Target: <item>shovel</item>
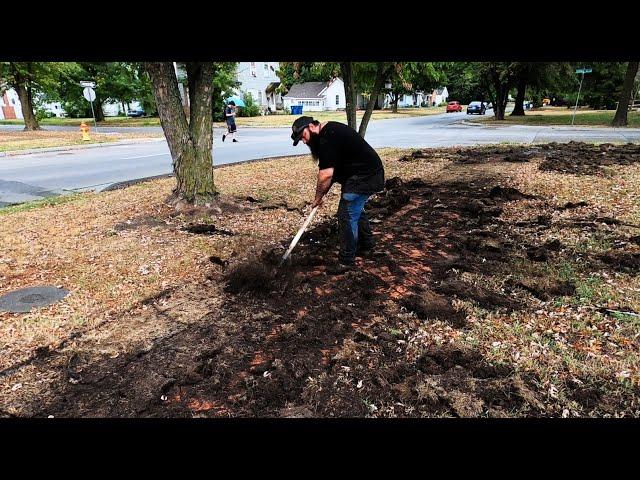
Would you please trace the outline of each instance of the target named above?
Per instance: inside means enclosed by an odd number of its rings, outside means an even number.
[[[312,209],[312,210],[302,226],[299,230],[294,238],[285,254],[284,254],[280,263],[281,267],[289,257],[293,249],[296,245],[304,232],[311,222],[319,207],[317,206]]]

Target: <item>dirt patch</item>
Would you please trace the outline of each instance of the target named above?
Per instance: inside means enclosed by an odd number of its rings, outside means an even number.
[[[570,142],[566,144],[553,144],[553,148],[548,148],[545,160],[541,162],[539,168],[544,171],[554,171],[579,175],[593,175],[602,173],[605,167],[617,165],[630,165],[640,161],[640,145],[636,144],[617,145],[609,144],[593,145],[580,142]]]
[[[633,273],[640,271],[640,253],[622,252],[607,252],[599,257],[603,262],[615,268],[616,271],[619,271]]]
[[[633,267],[636,258],[629,231],[611,220],[618,213],[591,209],[598,201],[582,194],[556,201],[555,192],[530,190],[526,181],[515,182],[520,171],[539,173],[533,160],[553,151],[541,148],[495,148],[478,153],[450,150],[433,154],[433,164],[425,150],[400,163],[403,177],[391,175],[384,190],[366,205],[377,243],[375,256],[359,251],[355,270],[339,275],[327,275],[327,266],[337,258],[337,222],[329,215],[319,218],[302,238],[283,272],[275,268],[301,219],[299,213],[276,200],[278,207],[262,209],[251,190],[238,192],[228,209],[219,204],[132,217],[136,226],[122,222],[120,242],[133,233],[128,230],[155,226],[153,218],[166,221],[168,228],[147,230],[144,234],[175,233],[180,241],[191,240],[201,258],[182,273],[180,285],[189,287],[135,306],[126,315],[103,324],[104,331],[149,329],[134,340],[108,339],[122,347],[117,351],[95,330],[6,373],[4,388],[10,393],[0,408],[21,416],[196,417],[511,417],[603,414],[637,416],[638,393],[631,381],[634,371],[620,351],[629,355],[637,349],[632,322],[619,322],[611,315],[600,318],[557,297],[574,295],[576,281],[562,280],[557,268],[580,257],[562,273],[575,276],[607,273],[600,278],[617,281],[615,264],[606,262],[609,254],[622,254],[610,262]],[[605,227],[627,244],[605,254],[576,254],[575,240],[565,233],[573,221]],[[275,224],[289,222],[276,234],[262,233],[268,241],[251,243],[250,226]],[[211,235],[185,235],[183,227],[216,223]],[[46,375],[46,387],[29,397],[33,383],[18,376]],[[422,163],[433,165],[448,157],[447,170],[420,171]],[[579,382],[570,382],[575,369],[582,369]],[[14,266],[12,258],[1,257],[0,265]],[[215,235],[219,228],[237,234],[233,236]],[[589,205],[566,206],[584,198]],[[574,225],[582,234],[590,228]],[[609,306],[625,303],[613,298]],[[638,310],[631,298],[628,309]]]
[[[522,193],[518,189],[511,187],[506,187],[496,186],[491,189],[489,193],[489,197],[493,199],[498,198],[502,198],[510,201],[526,199],[535,198],[535,196]]]
[[[212,224],[191,223],[181,229],[190,233],[202,235],[216,235],[231,236],[235,235],[232,232],[219,228]]]
[[[267,294],[275,290],[278,286],[282,286],[286,280],[288,269],[286,265],[279,267],[268,264],[257,258],[245,263],[237,265],[226,274],[226,291],[232,293],[238,293],[249,292]]]
[[[414,312],[422,320],[434,319],[450,322],[454,327],[463,327],[465,322],[465,313],[456,310],[451,303],[451,299],[428,290],[424,290],[417,294],[410,295],[402,300],[402,305],[410,311]]]
[[[528,258],[534,261],[539,262],[544,262],[548,260],[552,256],[552,252],[558,252],[562,250],[565,246],[559,240],[555,239],[551,240],[540,246],[531,246],[527,248],[527,254]]]
[[[586,202],[582,201],[578,202],[567,202],[564,206],[556,208],[559,210],[566,210],[584,207],[586,207],[590,205]]]
[[[488,309],[499,308],[503,307],[510,311],[519,307],[519,302],[511,299],[504,295],[478,285],[474,285],[467,282],[455,279],[449,279],[434,287],[437,292],[449,296],[455,296],[462,299],[471,300],[477,303],[481,306]]]
[[[542,300],[546,301],[559,296],[571,296],[575,294],[575,285],[569,281],[559,281],[550,279],[546,277],[532,277],[515,283],[514,286],[522,288],[528,291],[538,298]]]

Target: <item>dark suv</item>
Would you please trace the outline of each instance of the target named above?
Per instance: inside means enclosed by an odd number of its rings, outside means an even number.
[[[483,102],[477,101],[473,101],[468,105],[467,110],[467,114],[477,113],[478,114],[484,115],[486,112],[486,108]]]
[[[135,110],[130,110],[127,114],[128,117],[142,117],[146,115],[146,112],[142,109],[139,109]]]

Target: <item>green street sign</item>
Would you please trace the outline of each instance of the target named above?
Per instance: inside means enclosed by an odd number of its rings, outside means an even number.
[[[583,73],[581,74],[588,73],[592,73],[592,69],[576,69],[576,73]]]

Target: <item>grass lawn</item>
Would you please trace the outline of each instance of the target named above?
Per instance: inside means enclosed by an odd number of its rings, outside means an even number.
[[[267,115],[269,116],[246,117],[240,117],[235,121],[239,127],[290,127],[297,115]],[[378,119],[399,118],[405,118],[411,116],[419,116],[445,113],[445,107],[433,107],[429,108],[399,108],[397,114],[389,110],[379,110],[372,113],[371,122]],[[104,122],[98,122],[98,126],[130,126],[134,127],[151,126],[160,126],[159,118],[138,118],[116,117],[107,117]],[[41,126],[56,125],[79,126],[82,121],[86,122],[89,126],[93,127],[93,119],[89,118],[82,119],[62,118],[48,118],[40,121]],[[346,123],[346,112],[308,112],[315,118],[321,121],[338,120]],[[23,124],[22,120],[0,120],[0,124]],[[364,111],[357,111],[357,118],[362,119]],[[214,122],[214,126],[223,127],[223,122]]]
[[[241,117],[237,118],[236,122],[238,126],[253,127],[289,127],[299,115],[267,115],[269,116],[247,117]],[[397,113],[394,113],[390,110],[379,110],[372,112],[371,121],[396,118],[404,118],[414,116],[421,116],[445,113],[445,107],[433,107],[429,108],[399,108]],[[312,112],[302,113],[305,115],[309,115],[322,122],[331,121],[338,121],[346,123],[346,116],[345,112],[334,112]],[[358,123],[364,114],[364,110],[360,110],[356,112]],[[222,123],[216,123],[216,125],[222,126]]]
[[[160,126],[159,118],[155,117],[143,118],[115,117],[106,117],[104,122],[97,122],[97,126]],[[40,126],[54,125],[59,126],[79,126],[84,121],[90,128],[94,128],[94,123],[93,118],[46,118],[39,121]],[[0,125],[24,125],[23,121],[19,119],[14,119],[10,120],[0,120]]]
[[[162,133],[154,134],[156,133],[90,133],[91,140],[87,141],[83,141],[81,132],[47,131],[34,131],[30,132],[18,131],[0,131],[0,152],[22,150],[26,149],[78,145],[84,145],[100,143],[105,143],[128,139],[153,138],[157,138],[162,137]]]
[[[561,107],[547,107],[541,109],[526,111],[524,117],[512,117],[507,114],[504,121],[496,121],[493,115],[487,115],[478,117],[474,116],[469,118],[469,120],[493,124],[506,124],[539,125],[565,125],[570,126],[573,118],[573,110]],[[600,111],[579,109],[576,113],[574,125],[599,126],[603,126],[610,127],[615,114],[615,110]],[[640,112],[628,112],[628,127],[640,127]]]

